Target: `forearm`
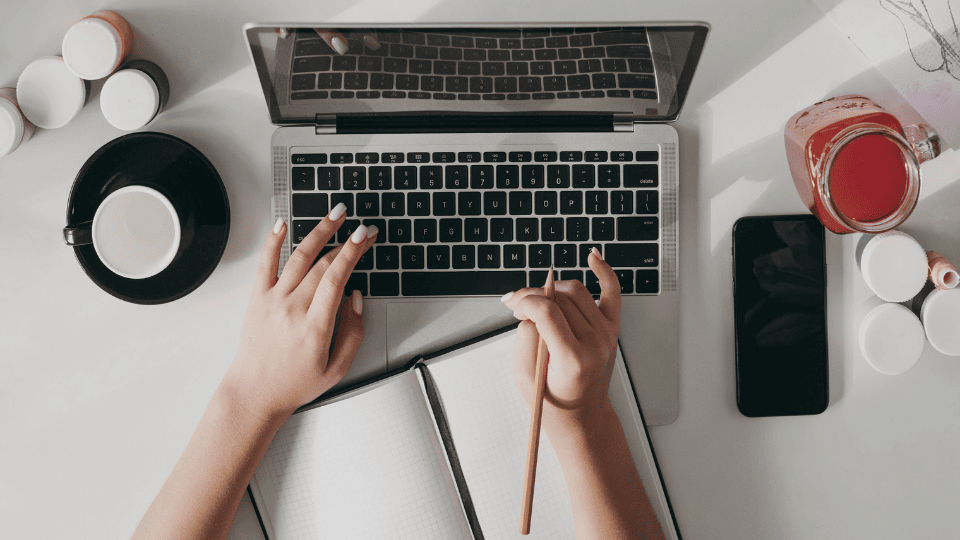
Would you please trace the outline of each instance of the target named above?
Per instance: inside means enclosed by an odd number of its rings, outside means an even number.
[[[558,456],[571,500],[577,539],[618,538],[663,539],[663,534],[642,485],[627,444],[621,425],[609,400],[599,410],[576,417],[564,411],[545,412],[544,420],[546,432]]]
[[[242,396],[225,380],[216,391],[186,449],[134,533],[134,539],[202,538],[207,539],[226,538],[243,494],[254,471],[286,417],[282,414],[270,415],[259,414],[242,401],[246,396]]]

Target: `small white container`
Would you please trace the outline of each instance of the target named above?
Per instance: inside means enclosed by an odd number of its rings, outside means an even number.
[[[859,326],[857,337],[860,350],[867,362],[880,373],[891,375],[900,375],[915,366],[922,355],[926,341],[923,327],[915,314],[909,309],[900,304],[886,302],[875,296],[863,302],[857,311]]]
[[[0,157],[10,154],[31,137],[35,130],[35,125],[25,118],[17,103],[16,96],[16,90],[12,88],[0,88]]]
[[[903,302],[911,299],[919,293],[927,280],[928,272],[928,263],[926,253],[917,241],[905,233],[898,231],[889,231],[870,238],[858,255],[857,261],[865,281],[871,291],[881,299],[888,302]]]
[[[144,126],[153,120],[166,104],[169,96],[169,83],[163,71],[154,63],[144,60],[134,60],[125,64],[105,82],[100,94],[100,103],[103,114],[110,124],[121,130],[134,130]]]
[[[58,56],[49,56],[38,59],[30,64],[21,74],[17,84],[16,97],[21,110],[26,118],[38,127],[46,129],[54,129],[67,125],[79,112],[85,103],[89,91],[88,82],[81,79],[68,70],[62,58]]]
[[[86,80],[95,80],[103,78],[114,72],[129,56],[133,47],[133,35],[132,30],[124,18],[112,11],[100,10],[77,22],[69,28],[64,37],[61,50],[67,68],[75,75]]]
[[[951,289],[949,290],[933,290],[925,299],[920,310],[920,314],[927,337],[933,347],[943,354],[951,356],[960,356],[960,289]]]

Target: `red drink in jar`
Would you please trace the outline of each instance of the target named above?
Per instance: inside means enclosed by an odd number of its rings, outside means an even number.
[[[841,234],[853,232],[879,233],[896,227],[906,220],[916,205],[919,196],[920,174],[919,164],[939,154],[939,137],[928,126],[918,125],[903,128],[897,119],[868,98],[849,94],[822,101],[794,115],[787,123],[784,136],[787,156],[794,182],[803,203],[831,231]]]

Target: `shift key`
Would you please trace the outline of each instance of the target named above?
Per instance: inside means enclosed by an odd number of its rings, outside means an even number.
[[[659,237],[659,225],[657,217],[622,217],[617,219],[617,240],[622,242],[625,241],[646,241],[657,240]]]
[[[653,267],[658,266],[659,252],[659,245],[656,243],[643,243],[629,244],[611,243],[604,246],[604,259],[611,267],[618,268]]]

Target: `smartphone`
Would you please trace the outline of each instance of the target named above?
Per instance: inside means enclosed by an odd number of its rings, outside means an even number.
[[[755,417],[819,414],[825,410],[829,401],[826,317],[826,275],[824,227],[813,215],[743,217],[734,224],[733,241],[736,380],[737,407],[744,416]]]

